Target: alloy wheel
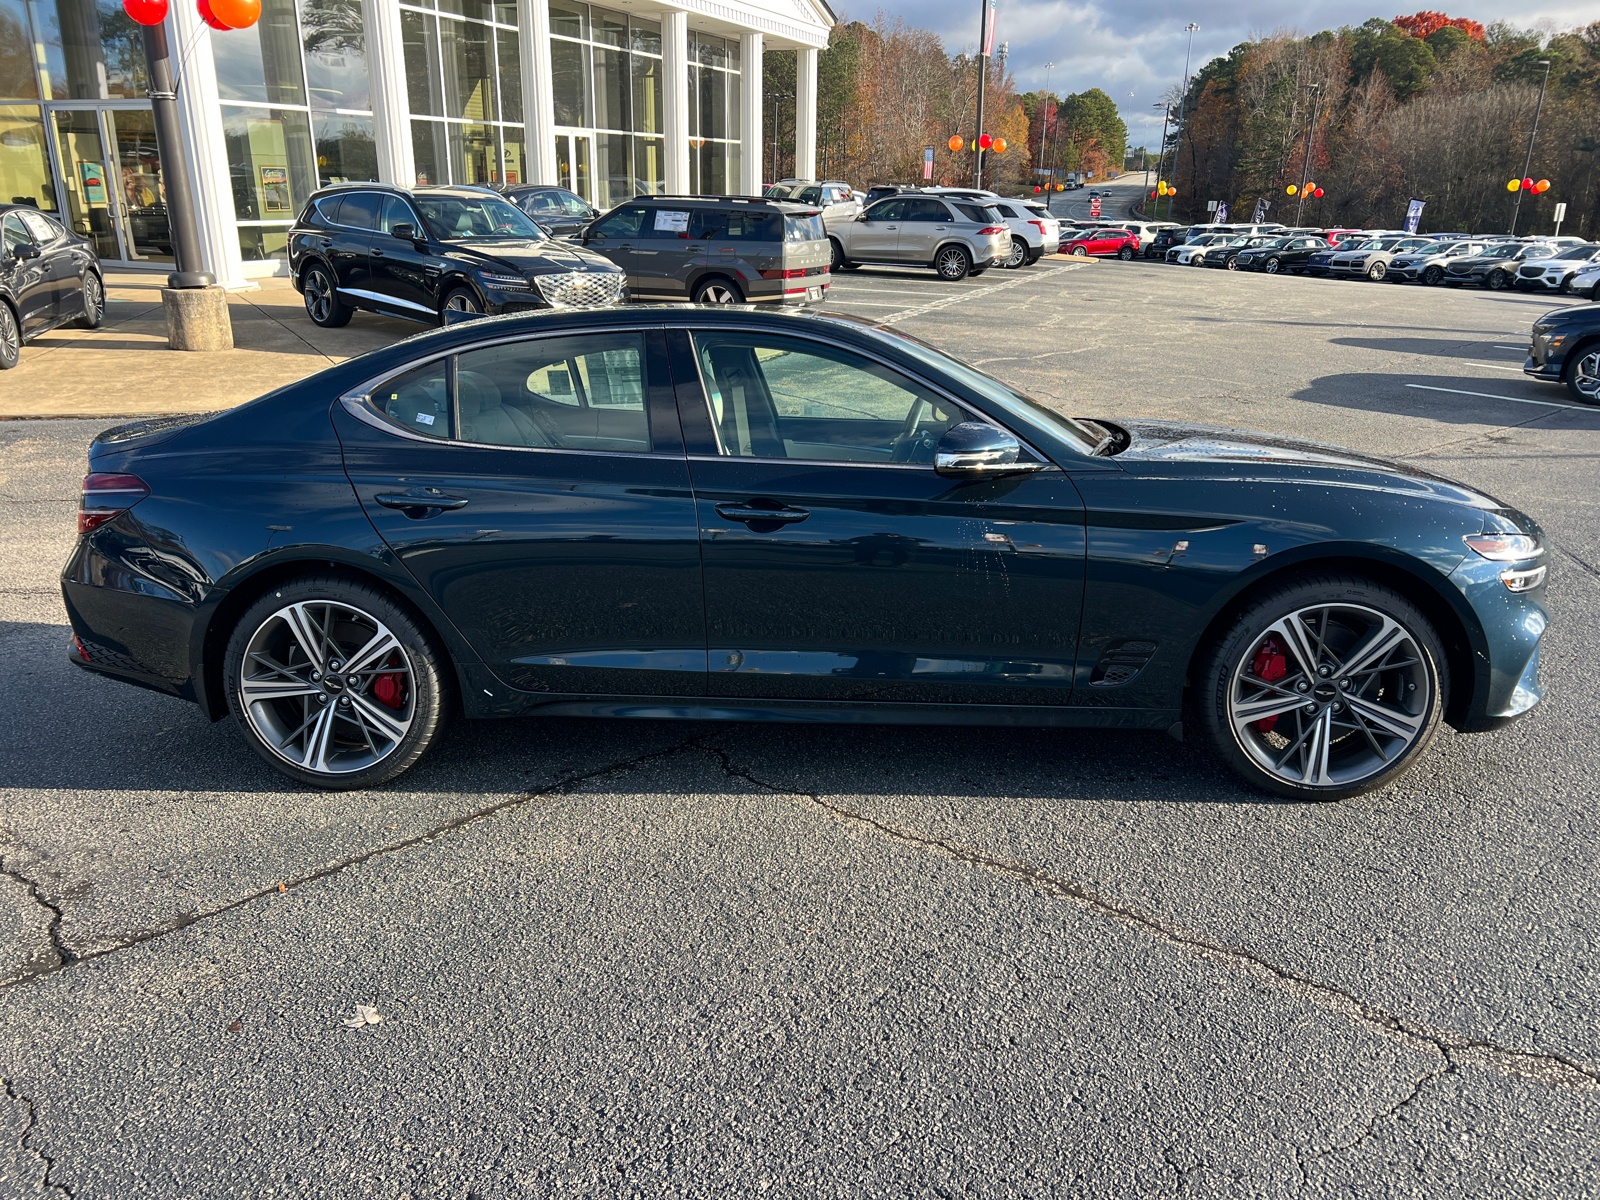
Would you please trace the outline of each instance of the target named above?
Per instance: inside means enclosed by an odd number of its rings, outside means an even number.
[[[1586,351],[1573,365],[1571,379],[1571,391],[1577,399],[1590,404],[1600,404],[1600,347]]]
[[[299,769],[333,777],[367,769],[392,754],[409,732],[417,710],[413,666],[404,645],[380,620],[359,608],[335,601],[306,601],[288,605],[270,614],[251,635],[240,665],[239,703],[256,734],[273,753]]]
[[[1235,740],[1260,768],[1297,787],[1346,789],[1386,770],[1428,732],[1434,679],[1418,636],[1390,616],[1366,606],[1346,603],[1303,607],[1273,623],[1255,639],[1233,669],[1228,686],[1228,715]]]
[[[1084,246],[1077,246],[1070,252],[1075,256],[1083,257],[1088,255]]]
[[[1017,269],[1024,265],[1028,252],[1028,248],[1026,244],[1018,239],[1013,239],[1012,247],[1008,259],[1004,265],[1009,269]]]
[[[1281,272],[1281,261],[1275,258],[1267,260],[1265,268],[1266,272],[1270,274],[1275,274]]]
[[[1237,258],[1236,256],[1227,259],[1225,263],[1226,270],[1234,271],[1240,270],[1239,269]]]
[[[85,276],[83,288],[84,321],[91,328],[99,326],[103,320],[105,309],[105,296],[103,287],[97,275],[90,271]]]
[[[702,289],[700,296],[700,302],[706,304],[735,304],[740,302],[739,297],[730,286],[720,283],[711,283]]]
[[[326,276],[321,270],[313,270],[307,275],[304,290],[304,301],[308,314],[314,322],[320,323],[328,320],[332,306],[332,288]]]
[[[21,339],[15,318],[9,305],[0,300],[0,368],[8,368],[16,365],[20,356]]]
[[[462,289],[451,294],[447,299],[444,308],[449,311],[472,313],[480,313],[481,309],[474,298]]]
[[[936,263],[937,272],[941,277],[952,280],[962,279],[969,270],[967,263],[965,252],[958,247],[948,247],[939,253]]]
[[[1387,265],[1380,261],[1373,264],[1367,271],[1367,277],[1373,281],[1381,281],[1387,273]]]

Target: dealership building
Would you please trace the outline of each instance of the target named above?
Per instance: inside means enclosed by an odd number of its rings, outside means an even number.
[[[249,29],[216,31],[202,22],[193,0],[174,0],[166,20],[175,69],[183,149],[195,194],[204,269],[230,288],[286,271],[286,234],[296,214],[315,187],[369,179],[405,185],[532,182],[565,185],[602,210],[637,193],[761,194],[763,169],[763,54],[771,50],[796,50],[795,163],[800,177],[815,176],[817,58],[835,18],[823,0],[612,0],[609,8],[563,0],[264,0],[260,21]],[[0,0],[0,201],[36,204],[90,239],[108,267],[170,267],[173,258],[139,28],[114,0]]]

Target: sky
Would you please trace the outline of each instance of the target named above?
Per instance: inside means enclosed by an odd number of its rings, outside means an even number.
[[[1192,70],[1249,38],[1285,28],[1303,33],[1358,24],[1373,16],[1391,17],[1427,7],[1485,23],[1503,19],[1515,26],[1557,30],[1600,21],[1600,2],[1540,2],[1522,8],[1508,2],[1453,5],[1415,0],[1412,7],[1390,10],[1362,0],[1315,0],[1293,5],[1262,0],[1239,0],[1225,4],[1175,0],[999,0],[996,42],[1009,42],[1008,66],[1022,92],[1048,87],[1059,96],[1098,87],[1114,98],[1129,129],[1129,146],[1158,144],[1162,124],[1161,95],[1183,80],[1191,21],[1201,27],[1193,35]],[[842,19],[870,21],[877,10],[939,33],[950,52],[976,48],[982,0],[831,0]]]

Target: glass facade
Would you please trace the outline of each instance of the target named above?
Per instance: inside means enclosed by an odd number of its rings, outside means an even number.
[[[417,185],[514,183],[526,181],[520,44],[514,3],[483,0],[438,0],[438,8],[402,5],[401,19]]]
[[[740,103],[741,99],[740,40],[726,39],[692,31],[689,35],[688,104],[690,148],[690,190],[697,194],[716,195],[738,193],[740,173]]]
[[[310,193],[323,184],[378,178],[360,0],[265,0],[256,26],[212,37],[231,189],[241,254],[245,262],[284,260],[287,230]]]
[[[556,130],[558,181],[605,210],[634,195],[665,191],[662,36],[659,22],[566,0],[550,0],[552,83]]]

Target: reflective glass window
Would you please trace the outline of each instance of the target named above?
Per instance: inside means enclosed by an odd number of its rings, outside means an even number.
[[[242,259],[247,262],[266,261],[287,262],[287,226],[255,226],[242,224],[237,227]]]
[[[309,103],[313,108],[366,110],[371,107],[360,0],[300,0],[300,15],[304,46]]]
[[[33,49],[33,41],[24,0],[0,0],[0,100],[38,100],[39,96]]]
[[[662,60],[633,54],[632,59],[633,106],[631,130],[636,133],[660,133],[664,132]]]
[[[306,102],[301,51],[293,0],[263,0],[261,15],[255,26],[211,38],[220,97],[224,99],[304,106]]]
[[[374,388],[371,402],[384,415],[409,432],[437,438],[449,438],[452,432],[451,409],[448,393],[447,359],[439,359]]]
[[[385,197],[381,194],[369,192],[358,192],[345,195],[339,211],[339,224],[350,228],[368,230],[377,229],[379,217]]]
[[[633,16],[629,23],[631,48],[634,52],[658,56],[663,55],[661,27],[659,22]]]
[[[323,184],[378,179],[373,122],[371,118],[340,115],[316,115],[313,120],[316,142],[316,153],[319,177]]]
[[[493,92],[494,58],[490,31],[487,26],[470,21],[441,20],[439,24],[441,61],[445,83],[446,116],[481,121],[495,119]]]
[[[622,52],[595,48],[592,53],[593,63],[595,108],[594,125],[597,129],[629,130],[628,99],[630,88],[628,56]]]
[[[589,48],[581,44],[554,39],[550,43],[553,99],[555,124],[561,126],[587,126],[591,125],[590,114]]]
[[[510,184],[527,182],[525,130],[523,126],[501,126],[502,143],[501,156],[502,167],[500,180],[495,181]]]
[[[636,194],[665,194],[664,147],[663,139],[655,137],[634,136],[633,140],[634,152],[634,177],[633,186]]]
[[[0,235],[3,235],[3,250],[6,257],[11,257],[19,246],[32,244],[32,239],[18,214],[9,213],[0,219]]]
[[[49,99],[71,99],[144,98],[146,84],[141,27],[131,20],[115,0],[48,0],[32,5],[41,59]]]
[[[570,3],[563,0],[552,0],[549,6],[549,15],[552,34],[559,37],[584,38],[589,37],[588,10],[587,5]]]
[[[495,32],[499,66],[500,118],[508,122],[521,123],[524,118],[522,97],[520,51],[518,34],[507,29],[499,29]]]
[[[440,79],[437,19],[425,14],[402,11],[402,33],[410,112],[414,115],[443,116],[444,110]]]
[[[309,119],[303,111],[244,108],[223,105],[223,129],[230,170],[236,217],[241,220],[290,221],[316,186],[316,174]]]
[[[444,122],[414,119],[412,123],[412,133],[415,179],[416,186],[448,183],[448,149]]]
[[[49,167],[44,121],[39,106],[0,106],[0,201],[28,204],[47,211],[57,211],[58,203]]]
[[[622,47],[628,45],[628,23],[625,15],[600,8],[591,8],[591,17],[592,39],[596,42]]]
[[[539,339],[470,351],[457,357],[456,404],[463,440],[499,445],[649,453],[653,448],[645,400],[644,351],[642,334],[622,333]]]

